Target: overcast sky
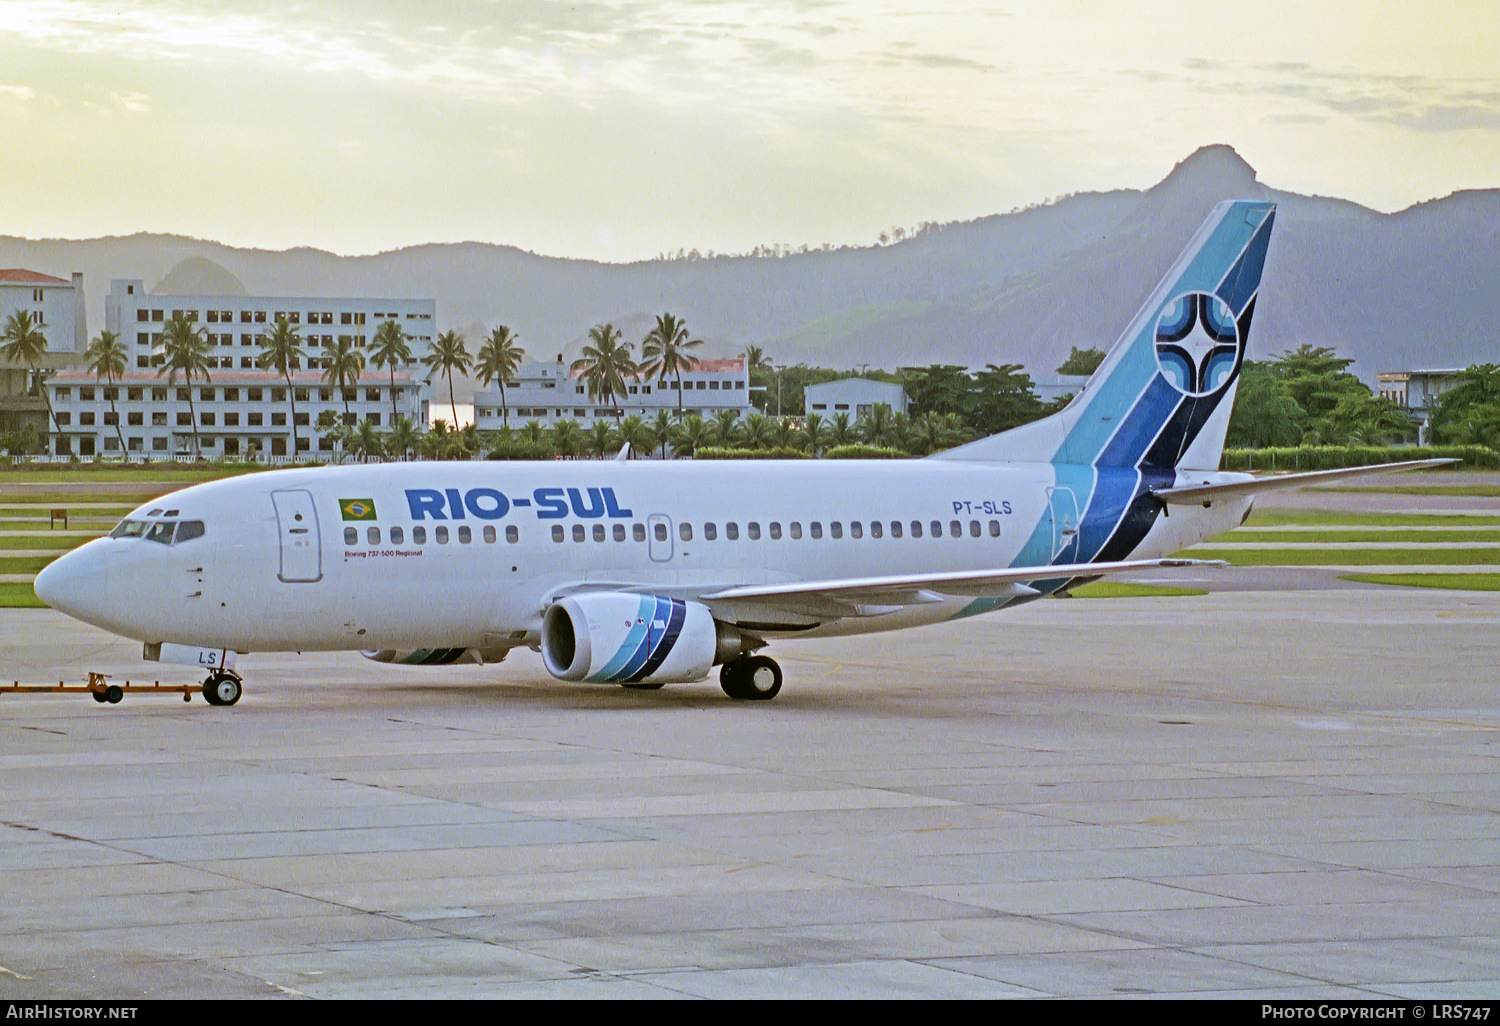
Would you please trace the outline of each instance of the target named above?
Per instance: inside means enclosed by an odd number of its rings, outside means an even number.
[[[739,253],[760,244],[871,243],[882,229],[983,216],[1080,190],[1150,186],[1201,144],[1229,142],[1276,188],[1345,197],[1386,212],[1461,189],[1500,186],[1500,15],[1493,0],[1216,0],[1059,0],[925,4],[918,0],[482,0],[412,3],[383,0],[315,0],[272,7],[247,0],[0,0],[0,180],[4,186],[0,233],[39,238],[170,231],[251,247],[316,246],[351,255],[430,241],[488,240],[551,255],[630,261],[684,248]]]

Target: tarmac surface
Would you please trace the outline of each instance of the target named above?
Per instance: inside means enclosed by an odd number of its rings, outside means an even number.
[[[1125,997],[1494,999],[1500,980],[1500,596],[1351,584],[1327,567],[1177,571],[1212,590],[1196,597],[1052,601],[918,631],[775,646],[788,683],[774,703],[730,702],[712,682],[647,692],[554,682],[531,652],[490,667],[388,668],[349,654],[245,655],[246,696],[233,709],[136,694],[111,707],[78,695],[0,696],[0,999],[244,997]],[[140,662],[138,647],[44,610],[0,610],[0,678],[76,682],[90,669],[163,684],[193,682],[190,669]],[[1363,509],[1429,505],[1428,499],[1350,494],[1317,498]],[[1460,504],[1493,513],[1494,498]]]

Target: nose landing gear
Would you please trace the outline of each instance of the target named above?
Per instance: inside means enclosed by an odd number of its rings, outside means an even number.
[[[241,678],[232,671],[220,669],[213,672],[205,679],[203,687],[203,697],[208,704],[216,706],[232,706],[240,699],[243,690]]]

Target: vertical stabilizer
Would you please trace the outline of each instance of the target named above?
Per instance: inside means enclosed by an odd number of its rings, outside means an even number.
[[[936,455],[937,459],[1058,463],[1082,466],[1170,470],[1174,468],[1217,469],[1247,343],[1275,213],[1274,203],[1234,200],[1218,204],[1082,390],[1063,411],[1039,421]]]

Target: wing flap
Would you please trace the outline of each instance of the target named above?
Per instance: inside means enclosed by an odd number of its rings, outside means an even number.
[[[1329,481],[1388,473],[1432,468],[1461,462],[1455,459],[1428,459],[1358,467],[1306,472],[1225,482],[1208,482],[1152,490],[1151,495],[1164,503],[1198,505],[1210,503],[1215,498],[1259,493]]]

